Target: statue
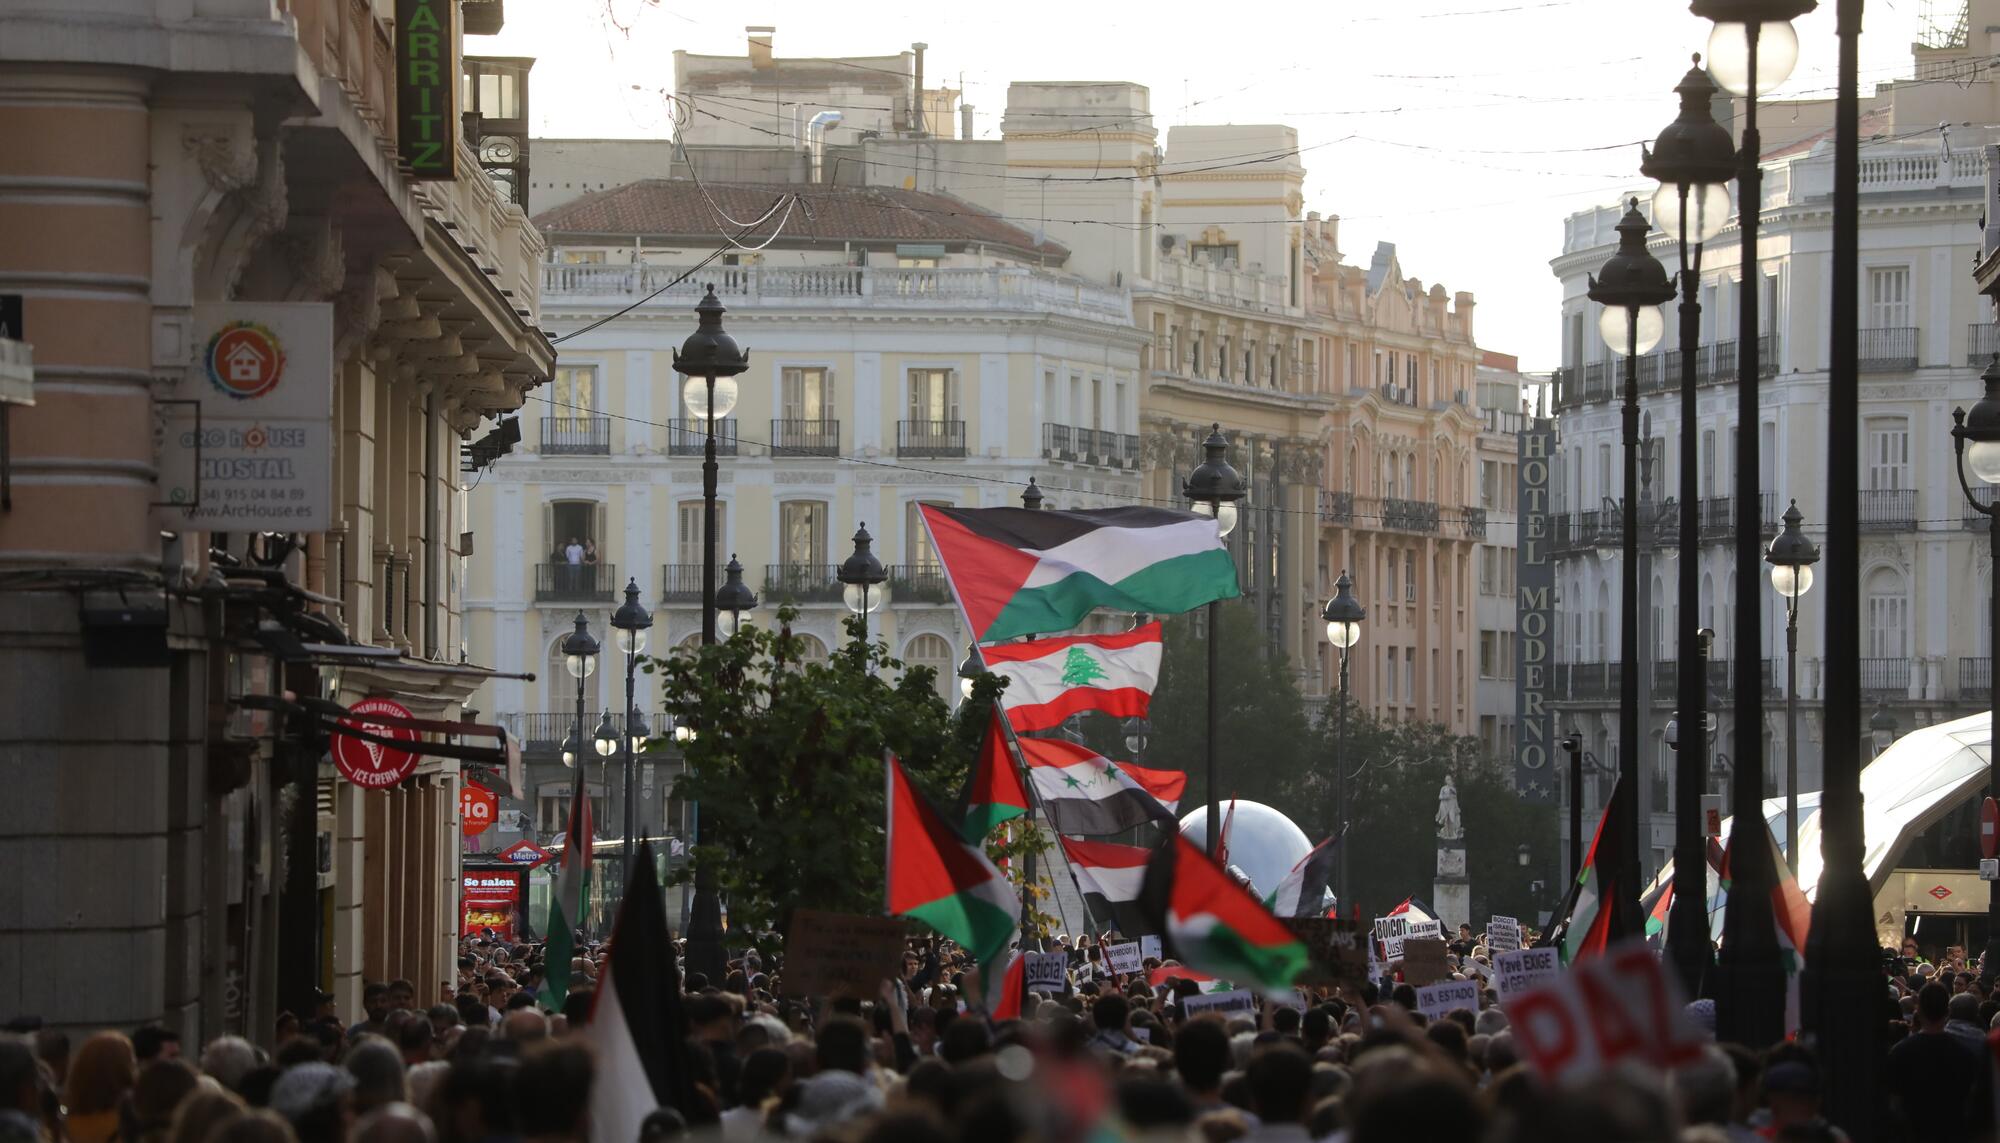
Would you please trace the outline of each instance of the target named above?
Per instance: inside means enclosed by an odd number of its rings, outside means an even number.
[[[1438,838],[1448,840],[1458,839],[1463,837],[1457,792],[1451,776],[1448,774],[1439,792],[1439,805],[1435,820],[1438,826]]]

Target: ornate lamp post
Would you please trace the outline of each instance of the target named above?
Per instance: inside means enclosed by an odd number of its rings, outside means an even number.
[[[1343,832],[1347,822],[1345,735],[1349,694],[1349,651],[1361,637],[1361,626],[1366,617],[1365,610],[1352,595],[1352,581],[1344,568],[1336,582],[1336,593],[1327,603],[1322,614],[1329,641],[1338,651],[1339,656],[1334,771],[1334,809],[1333,834],[1339,837]],[[1347,854],[1344,849],[1337,855],[1336,878],[1336,907],[1345,908],[1350,904]]]
[[[863,523],[854,535],[854,551],[838,569],[837,580],[844,585],[843,601],[849,612],[861,618],[860,642],[865,645],[867,641],[867,615],[882,608],[888,600],[889,590],[884,584],[888,577],[884,566],[872,551],[872,538]]]
[[[633,734],[634,725],[639,719],[635,698],[637,664],[646,644],[648,632],[653,623],[653,616],[640,603],[636,579],[629,579],[624,602],[609,619],[615,633],[615,642],[625,659],[625,733],[615,736],[623,754],[623,837],[626,860],[626,879],[630,883],[637,812],[635,776],[637,751],[642,748],[643,738]],[[605,753],[600,742],[600,754]]]
[[[748,624],[747,615],[759,605],[758,596],[743,581],[743,567],[733,553],[725,571],[725,582],[717,589],[715,603],[718,633],[724,640],[732,638]]]
[[[976,679],[988,672],[979,654],[977,643],[969,643],[966,655],[957,668],[961,701],[971,698]]]
[[[1227,461],[1228,442],[1216,423],[1203,443],[1204,459],[1183,482],[1183,493],[1195,513],[1216,519],[1219,536],[1228,537],[1238,520],[1237,504],[1247,493],[1244,479]],[[1207,802],[1205,822],[1206,851],[1215,855],[1221,828],[1218,795],[1218,741],[1220,714],[1220,601],[1209,601],[1206,616],[1208,719],[1205,767]]]
[[[574,619],[574,631],[564,638],[560,648],[564,658],[565,669],[576,681],[576,708],[573,728],[563,745],[563,758],[566,765],[576,766],[585,736],[585,680],[595,673],[600,647],[598,641],[590,634],[586,617],[580,610]]]
[[[1969,467],[1973,476],[1990,488],[2000,484],[2000,355],[1996,355],[1982,375],[1986,393],[1969,411],[1955,408],[1953,435],[1959,481],[1969,504],[1989,519],[1989,540],[1994,557],[1992,622],[2000,629],[2000,524],[1990,523],[1999,511],[1992,502],[1981,503],[1966,476]],[[2000,882],[1991,882],[1988,911],[1988,944],[1981,963],[1981,981],[1990,987],[2000,963]],[[1992,760],[1989,782],[1993,790],[2000,791],[2000,756]],[[1992,688],[1993,709],[2000,709],[2000,682]],[[2000,680],[2000,672],[1991,672],[1994,680]],[[2000,648],[2000,637],[1990,644]]]
[[[1770,580],[1773,587],[1785,600],[1787,608],[1786,813],[1787,822],[1785,855],[1792,870],[1796,873],[1799,863],[1797,845],[1799,828],[1796,708],[1797,671],[1797,600],[1812,588],[1814,576],[1811,566],[1820,559],[1819,549],[1799,530],[1803,519],[1794,499],[1783,516],[1784,528],[1772,542],[1764,558],[1770,565]]]
[[[1639,684],[1639,466],[1641,445],[1637,366],[1638,356],[1656,346],[1665,331],[1661,306],[1675,294],[1663,267],[1646,249],[1647,222],[1638,210],[1635,197],[1617,227],[1619,248],[1590,280],[1588,297],[1603,306],[1598,330],[1612,350],[1625,356],[1625,391],[1622,412],[1624,453],[1623,474],[1621,598],[1620,777],[1610,812],[1618,817],[1624,842],[1608,863],[1617,871],[1609,879],[1612,939],[1640,934],[1644,922],[1639,904],[1639,837],[1638,802],[1640,739]]]

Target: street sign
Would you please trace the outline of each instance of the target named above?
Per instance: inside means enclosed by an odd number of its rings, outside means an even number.
[[[552,856],[551,852],[525,839],[501,851],[496,855],[498,859],[532,868],[549,860]]]
[[[1979,865],[1979,876],[1982,881],[2000,881],[2000,859],[1992,858],[1982,858]]]
[[[1982,800],[1980,815],[1980,845],[1982,858],[1990,859],[2000,855],[2000,834],[1996,834],[1996,828],[2000,828],[2000,805],[1991,795]]]
[[[460,802],[462,833],[467,837],[477,836],[492,826],[497,818],[498,798],[494,793],[475,782],[468,781],[461,789]]]
[[[420,754],[335,733],[331,735],[331,753],[339,772],[351,782],[366,789],[386,789],[398,785],[414,772]],[[419,732],[406,728],[394,728],[369,722],[363,715],[383,715],[407,720],[412,718],[411,712],[399,703],[385,698],[368,698],[349,706],[350,717],[339,720],[340,725],[366,731],[377,736],[416,743],[419,739]]]

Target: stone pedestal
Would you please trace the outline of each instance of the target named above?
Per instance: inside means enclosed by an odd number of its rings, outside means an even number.
[[[1437,851],[1436,874],[1431,905],[1437,917],[1443,924],[1448,937],[1454,934],[1458,925],[1470,922],[1470,888],[1467,876],[1466,855],[1463,839],[1439,839]]]

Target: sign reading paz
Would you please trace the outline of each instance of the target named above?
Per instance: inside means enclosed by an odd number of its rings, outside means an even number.
[[[873,996],[883,980],[896,976],[906,944],[906,923],[896,919],[800,910],[796,912],[787,938],[783,987],[786,994],[814,996],[832,995]]]
[[[1685,1013],[1679,989],[1663,970],[1659,956],[1637,939],[1612,948],[1605,956],[1580,960],[1564,976],[1503,1002],[1520,1053],[1553,1083],[1567,1082],[1633,1060],[1665,1070],[1698,1058],[1704,1041]]]

